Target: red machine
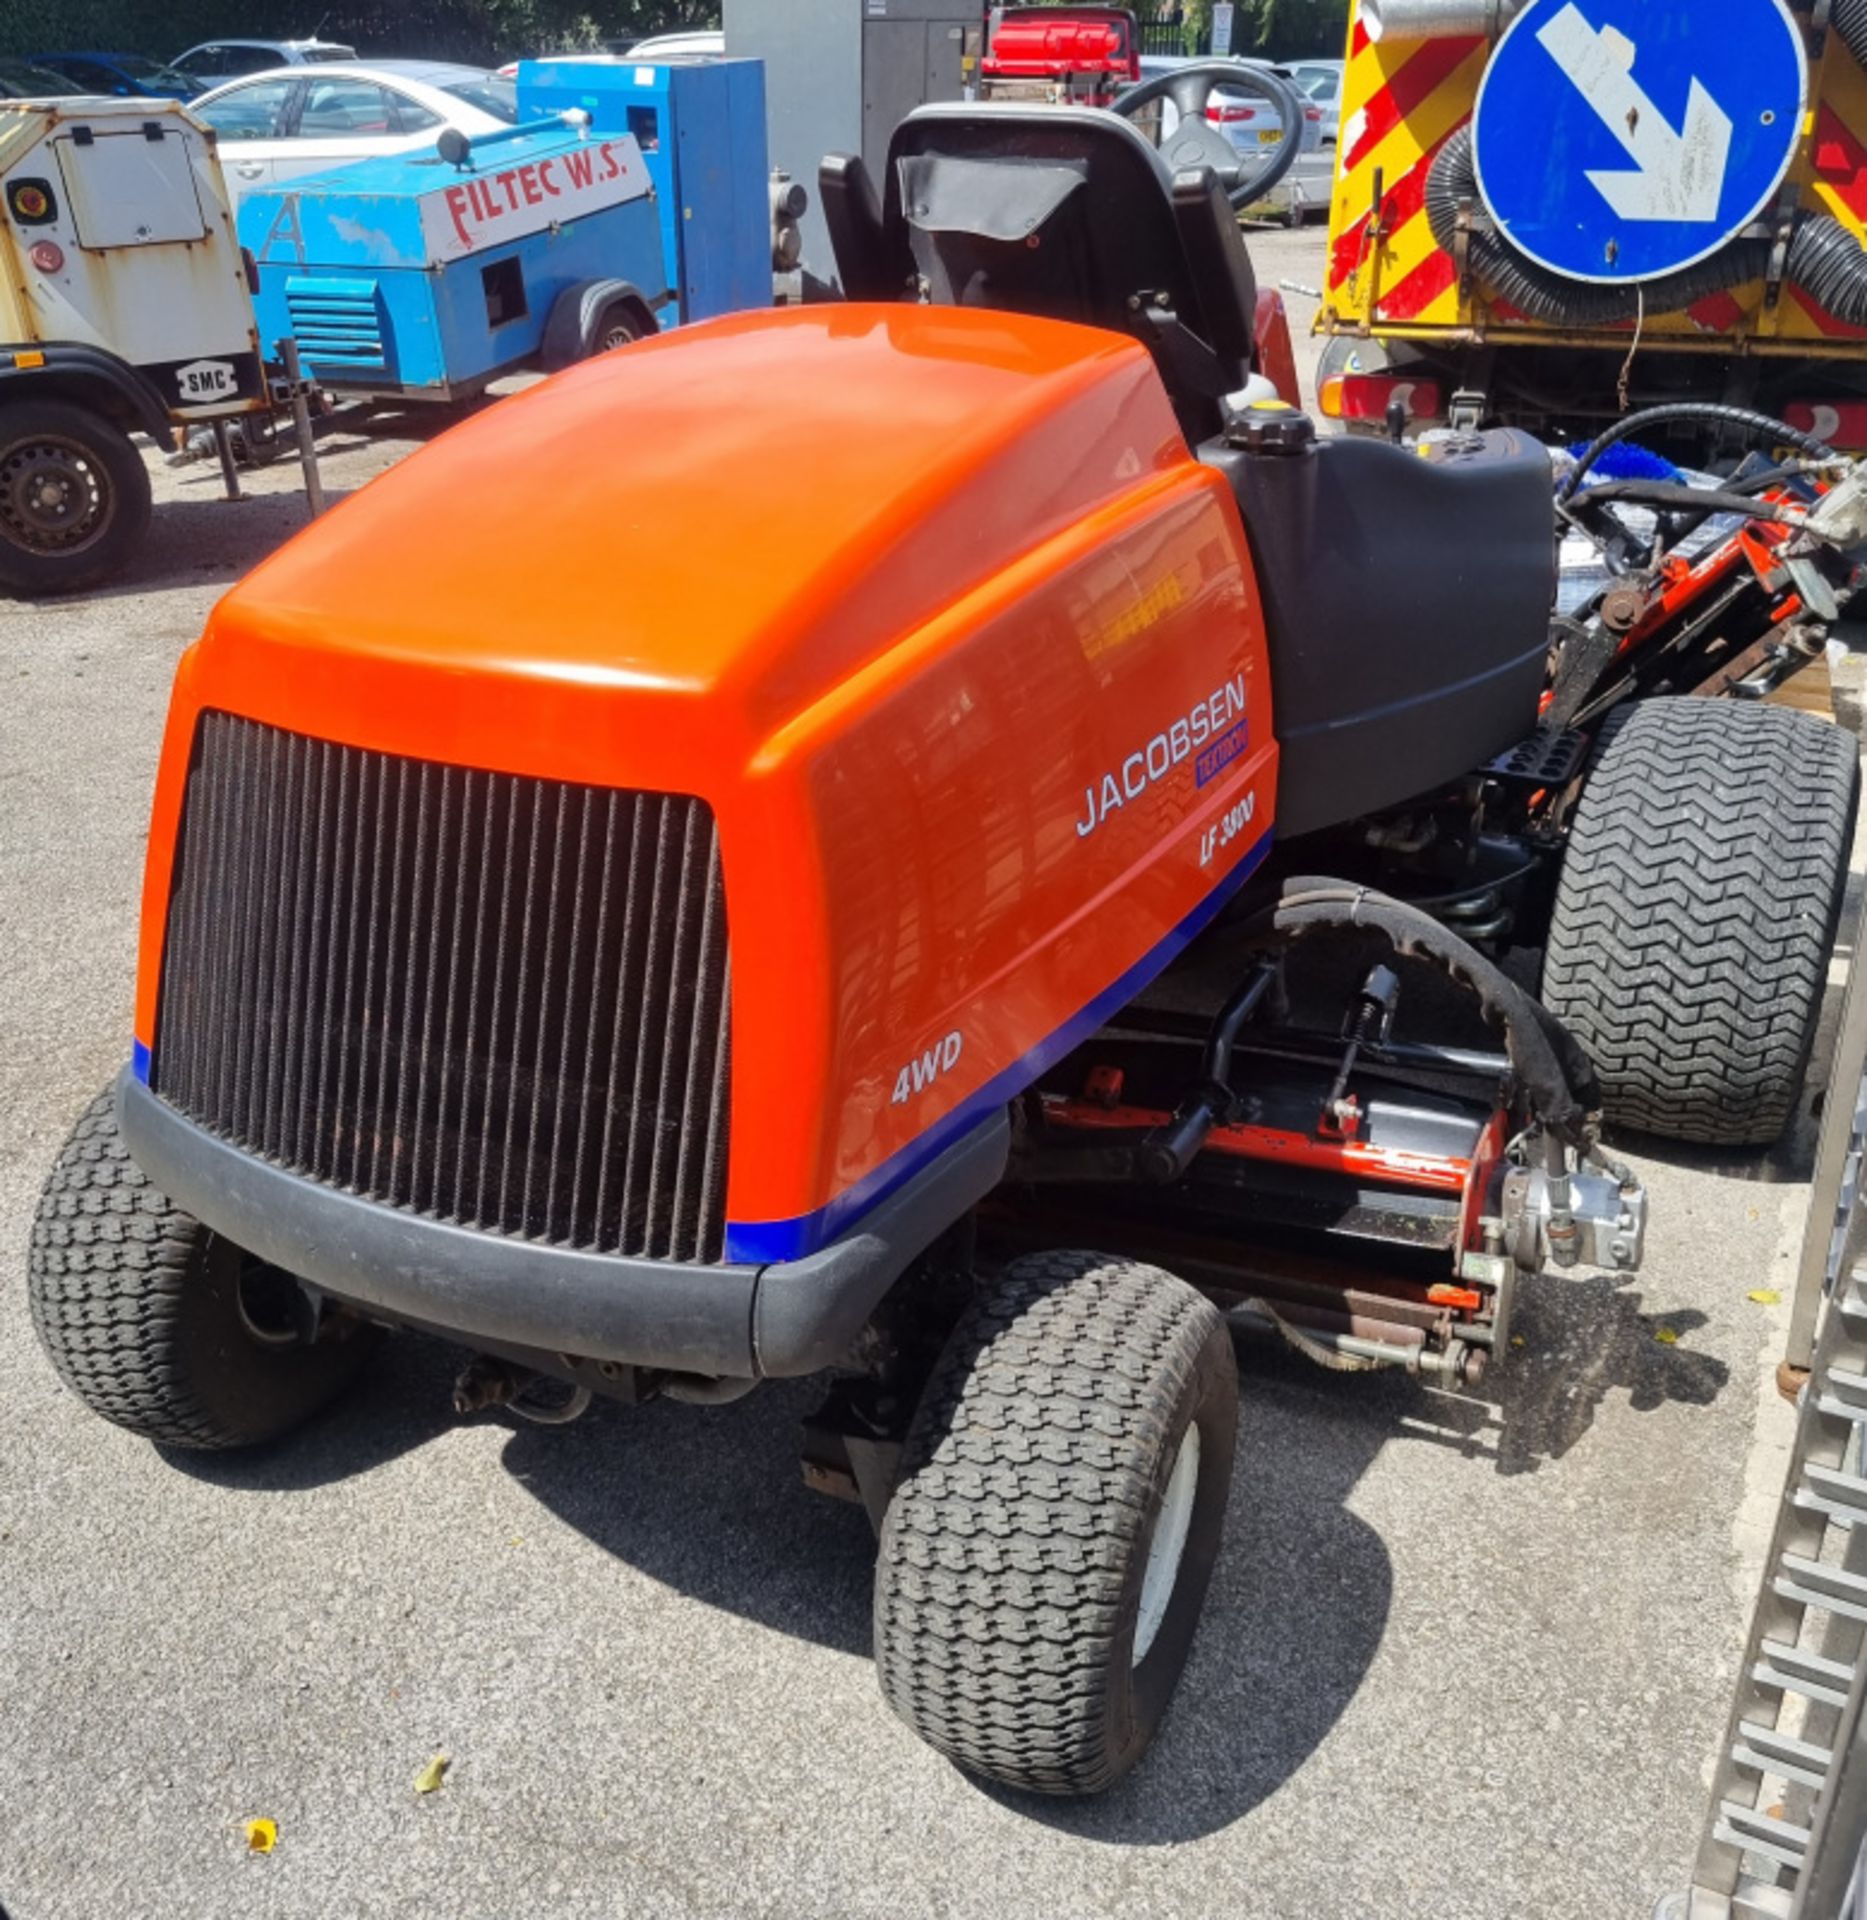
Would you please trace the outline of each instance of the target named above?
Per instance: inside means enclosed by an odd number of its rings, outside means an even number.
[[[1109,105],[1123,87],[1140,81],[1140,30],[1131,9],[1105,6],[1032,6],[993,9],[989,19],[986,49],[980,67],[983,94],[988,99],[1041,98],[1095,105]]]
[[[151,824],[132,1066],[81,1122],[45,1189],[30,1268],[35,1323],[64,1379],[99,1412],[174,1445],[235,1445],[280,1432],[340,1388],[382,1325],[437,1329],[477,1351],[458,1402],[571,1412],[592,1393],[724,1402],[770,1377],[835,1371],[805,1444],[811,1482],[864,1500],[883,1532],[874,1606],[883,1689],[911,1726],[964,1765],[1037,1792],[1097,1791],[1147,1748],[1187,1656],[1224,1521],[1237,1415],[1228,1315],[1339,1368],[1396,1367],[1462,1386],[1506,1343],[1513,1290],[1540,1269],[1639,1264],[1645,1196],[1601,1150],[1595,1072],[1560,1022],[1429,911],[1304,864],[1320,834],[1365,835],[1533,735],[1544,690],[1553,568],[1546,456],[1514,434],[1480,436],[1435,464],[1369,440],[1320,445],[1291,407],[1230,403],[1263,366],[1253,274],[1225,191],[1205,168],[1170,175],[1133,127],[1102,111],[924,108],[901,126],[879,204],[858,161],[827,162],[821,184],[849,303],[726,318],[599,358],[463,424],[299,536],[224,599],[178,673]],[[1750,822],[1752,856],[1788,858],[1768,817]]]

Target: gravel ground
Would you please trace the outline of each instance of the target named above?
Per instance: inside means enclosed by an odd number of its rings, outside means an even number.
[[[143,827],[168,676],[220,588],[303,519],[281,469],[229,506],[204,466],[160,475],[158,529],[137,577],[78,603],[0,607],[0,923],[0,1596],[0,1903],[15,1920],[339,1914],[1156,1915],[1641,1916],[1682,1879],[1703,1810],[1705,1768],[1727,1708],[1782,1418],[1763,1387],[1785,1311],[1747,1302],[1748,1289],[1787,1284],[1805,1192],[1809,1128],[1774,1161],[1644,1160],[1655,1207],[1648,1268],[1634,1284],[1543,1279],[1522,1304],[1524,1346],[1484,1401],[1249,1356],[1228,1542],[1187,1679],[1158,1750],[1131,1781],[1093,1805],[1032,1804],[979,1788],[920,1747],[882,1708],[867,1658],[871,1545],[861,1516],[802,1489],[793,1438],[808,1386],[773,1388],[729,1409],[604,1409],[562,1431],[451,1417],[447,1350],[397,1339],[344,1408],[278,1449],[235,1460],[166,1456],[89,1416],[60,1389],[30,1335],[20,1271],[36,1190],[68,1124],[124,1058]],[[411,443],[337,426],[326,471],[333,490],[358,486]],[[1318,231],[1257,241],[1260,280],[1318,282],[1322,240]],[[418,1798],[413,1776],[439,1750],[453,1761],[442,1791]],[[247,1853],[245,1819],[277,1821],[276,1851]]]

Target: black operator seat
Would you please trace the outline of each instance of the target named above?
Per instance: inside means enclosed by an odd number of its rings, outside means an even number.
[[[1133,335],[1151,350],[1190,442],[1218,430],[1221,396],[1243,389],[1256,364],[1254,274],[1236,216],[1210,170],[1170,174],[1154,148],[1126,119],[1092,108],[968,103],[930,105],[914,111],[895,129],[881,201],[859,158],[832,156],[822,164],[819,193],[847,298],[985,307],[1073,321]]]
[[[1236,216],[1209,169],[1169,174],[1155,150],[1125,119],[1098,109],[965,104],[921,107],[895,129],[881,201],[859,160],[833,156],[820,170],[822,204],[847,298],[980,306],[1076,321],[1138,337],[1151,351],[1193,452],[1231,483],[1253,557],[1269,650],[1280,767],[1276,821],[1280,839],[1339,826],[1459,779],[1525,739],[1536,726],[1554,590],[1555,546],[1548,454],[1525,434],[1474,434],[1431,461],[1380,440],[1318,438],[1300,416],[1254,426],[1250,407],[1227,423],[1220,399],[1243,389],[1256,364],[1254,276]]]

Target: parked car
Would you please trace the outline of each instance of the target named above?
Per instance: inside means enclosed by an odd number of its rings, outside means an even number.
[[[725,35],[719,31],[694,31],[651,36],[624,48],[617,42],[609,50],[553,53],[530,56],[559,62],[615,65],[623,62],[651,64],[669,60],[716,60],[725,56]],[[508,80],[516,77],[519,62],[514,60],[497,69],[499,76]]]
[[[19,59],[0,59],[0,98],[13,99],[59,98],[80,95],[86,91],[63,74]]]
[[[1289,69],[1299,88],[1321,114],[1320,136],[1322,145],[1333,148],[1338,136],[1344,64],[1340,59],[1289,62]]]
[[[188,99],[199,89],[183,73],[140,54],[119,52],[38,52],[23,56],[32,65],[61,74],[83,93],[101,96]]]
[[[721,31],[700,30],[662,34],[637,41],[628,48],[628,56],[631,60],[652,62],[677,58],[717,59],[726,56],[725,34]]]
[[[193,46],[170,63],[174,69],[190,78],[201,93],[241,78],[280,67],[355,60],[355,48],[339,43],[314,39],[290,40],[224,39]]]
[[[484,69],[435,61],[346,61],[276,68],[213,90],[192,103],[195,113],[218,132],[228,185],[236,200],[259,187],[369,157],[409,152],[430,145],[443,127],[452,126],[469,135],[492,132],[518,122],[516,92],[509,82]]]

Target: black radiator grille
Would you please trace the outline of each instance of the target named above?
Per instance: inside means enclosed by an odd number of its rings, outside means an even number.
[[[152,1085],[162,1097],[223,1138],[306,1176],[439,1219],[573,1247],[660,1259],[717,1260],[723,1256],[728,1099],[728,952],[718,839],[710,808],[695,798],[601,789],[430,763],[333,744],[213,712],[197,728],[168,917]]]

